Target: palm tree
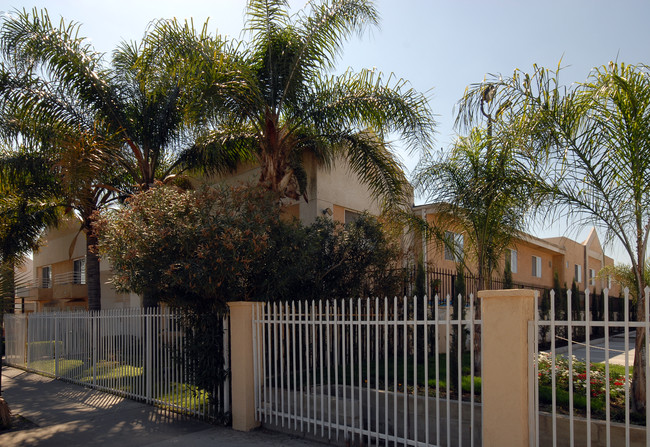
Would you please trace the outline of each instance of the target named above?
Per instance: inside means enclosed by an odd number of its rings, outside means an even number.
[[[487,130],[474,127],[468,136],[458,138],[449,153],[438,158],[423,158],[418,165],[415,178],[415,188],[436,204],[438,213],[435,221],[426,228],[430,236],[450,250],[456,251],[460,249],[447,232],[450,228],[463,234],[466,238],[464,253],[455,253],[455,258],[470,272],[475,264],[479,290],[484,289],[507,249],[512,245],[514,239],[523,229],[530,202],[529,182],[520,169],[513,148],[507,145],[494,146]]]
[[[53,26],[46,11],[38,13],[35,9],[31,14],[25,11],[19,12],[4,21],[0,30],[0,50],[4,57],[0,79],[0,108],[10,124],[14,137],[46,149],[51,165],[65,184],[68,202],[79,212],[89,248],[97,244],[92,229],[92,214],[117,196],[124,197],[141,190],[146,190],[157,181],[171,181],[184,171],[198,165],[218,170],[233,168],[240,159],[237,154],[232,156],[213,150],[206,156],[196,142],[204,121],[203,112],[207,113],[201,84],[187,85],[188,77],[173,67],[176,61],[162,57],[161,48],[151,45],[152,38],[145,38],[142,43],[123,43],[113,54],[112,66],[105,66],[103,55],[95,52],[79,34],[79,25],[61,23],[58,28]],[[89,249],[87,265],[90,309],[100,309],[99,269],[96,255]],[[213,55],[221,51],[219,41],[198,36],[192,27],[178,28],[184,33],[180,41]],[[156,305],[155,297],[144,296],[144,306]],[[213,68],[210,73],[222,72]],[[213,81],[209,88],[217,88]]]
[[[434,123],[426,96],[413,90],[406,81],[370,70],[355,73],[350,70],[339,76],[329,75],[347,38],[378,24],[378,14],[371,2],[362,0],[310,1],[308,10],[289,16],[287,1],[252,0],[248,2],[246,31],[251,40],[246,44],[234,45],[232,72],[235,80],[225,88],[213,89],[206,96],[212,104],[215,115],[213,129],[202,138],[205,147],[228,152],[235,148],[238,152],[250,155],[260,166],[259,182],[284,197],[295,199],[306,197],[307,175],[304,166],[305,154],[311,154],[320,165],[330,166],[339,158],[346,160],[351,168],[375,194],[393,204],[407,196],[408,184],[400,164],[392,154],[388,136],[394,132],[403,138],[408,148],[427,148],[431,146]],[[201,67],[213,65],[213,55],[198,52],[191,65],[193,72],[203,75],[209,71]],[[179,29],[178,24],[168,23],[161,35],[168,39]]]
[[[96,52],[84,37],[79,36],[79,24],[61,22],[58,28],[53,25],[46,11],[18,11],[5,20],[0,31],[0,48],[5,60],[0,93],[5,101],[11,99],[13,106],[21,109],[21,115],[64,123],[70,128],[83,124],[84,129],[91,123],[97,123],[108,133],[114,134],[115,147],[108,146],[103,148],[104,153],[116,160],[132,179],[134,186],[140,190],[147,189],[157,180],[164,181],[189,168],[199,157],[195,143],[207,102],[200,100],[204,92],[200,84],[186,84],[189,78],[168,65],[178,62],[160,56],[161,48],[152,46],[152,38],[146,36],[140,44],[123,42],[113,53],[112,64],[107,66],[103,55]],[[184,27],[179,46],[188,41],[213,55],[221,53],[222,42],[196,35],[194,28]],[[213,160],[213,167],[220,169],[230,168],[237,162],[224,157]],[[32,77],[25,83],[25,76]]]
[[[492,79],[468,89],[465,99],[465,118],[468,123],[477,116],[471,114],[488,84],[499,88],[494,102],[500,105],[505,125],[495,138],[516,144],[530,155],[528,167],[540,180],[537,190],[547,198],[551,217],[568,217],[577,225],[595,225],[605,230],[607,239],[618,241],[627,252],[637,284],[637,315],[640,322],[646,318],[644,292],[648,284],[643,270],[648,258],[648,241],[650,234],[650,112],[650,66],[611,63],[592,71],[586,82],[567,87],[559,83],[560,66],[555,72],[535,65],[532,75],[518,71],[507,79]],[[643,328],[637,328],[632,386],[634,407],[642,412],[646,406],[645,333]]]

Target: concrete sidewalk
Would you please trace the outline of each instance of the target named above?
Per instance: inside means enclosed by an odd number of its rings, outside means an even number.
[[[236,446],[241,447],[259,445],[275,447],[316,447],[322,444],[262,429],[246,433],[238,432],[229,428],[219,427],[190,418],[164,412],[152,406],[87,388],[23,371],[19,369],[3,366],[2,371],[3,396],[14,414],[19,414],[38,426],[34,428],[0,434],[0,446],[97,446],[101,445],[125,447],[132,446]]]

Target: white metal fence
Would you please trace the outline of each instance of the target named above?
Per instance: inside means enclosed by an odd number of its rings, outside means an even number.
[[[5,315],[6,347],[6,363],[12,365],[146,402],[170,410],[208,418],[220,417],[230,411],[230,380],[215,390],[200,389],[193,384],[193,372],[185,348],[181,313],[169,310],[133,308],[84,312],[57,312]],[[228,321],[226,317],[224,324],[225,369],[228,369]]]
[[[566,302],[567,314],[561,319],[556,315],[555,294],[551,292],[549,319],[540,319],[539,313],[535,312],[535,321],[529,323],[529,344],[534,350],[532,358],[538,360],[530,365],[530,381],[534,395],[534,402],[530,417],[533,445],[604,446],[650,446],[650,432],[645,428],[650,426],[650,411],[646,411],[644,415],[635,413],[632,408],[632,373],[635,351],[631,337],[640,335],[650,329],[649,303],[650,299],[650,288],[645,289],[645,316],[643,321],[630,321],[630,306],[633,298],[627,289],[623,292],[624,308],[622,321],[610,321],[608,290],[604,291],[602,319],[593,320],[592,294],[586,289],[584,303],[580,303],[579,312],[573,312],[571,291],[567,291]],[[643,352],[635,355],[641,355],[646,372],[650,372],[650,359],[647,354],[650,346],[647,337],[643,337]],[[550,345],[546,351],[539,349],[540,333],[549,333]],[[650,391],[650,375],[646,374],[645,389]],[[647,409],[650,404],[650,396],[646,395],[645,404]],[[561,342],[567,346],[561,348],[556,345]]]
[[[474,372],[480,350],[473,349],[476,332],[480,330],[481,321],[475,317],[475,300],[471,297],[465,303],[459,296],[466,318],[452,319],[451,299],[443,306],[438,306],[438,299],[378,299],[260,304],[254,309],[253,324],[256,416],[265,424],[327,439],[331,442],[372,445],[481,445],[480,379]],[[455,335],[456,352],[447,352],[448,342]],[[453,364],[464,373],[454,376]],[[470,349],[463,349],[463,338]]]

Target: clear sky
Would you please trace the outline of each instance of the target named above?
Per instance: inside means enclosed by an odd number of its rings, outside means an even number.
[[[375,67],[386,74],[392,73],[411,82],[413,87],[430,95],[432,109],[439,119],[437,146],[447,148],[453,139],[454,105],[461,97],[467,85],[481,81],[487,73],[510,75],[516,67],[529,72],[534,64],[555,68],[560,60],[566,69],[561,77],[565,83],[585,81],[592,67],[606,64],[613,59],[630,64],[650,63],[650,0],[489,0],[377,0],[376,5],[382,18],[380,28],[372,31],[361,39],[353,38],[346,47],[337,69],[339,73],[350,67],[356,70]],[[82,23],[81,34],[90,38],[98,51],[109,52],[122,40],[139,40],[150,21],[159,18],[193,19],[197,27],[210,18],[210,30],[238,38],[244,23],[245,0],[106,0],[2,0],[0,11],[35,7],[48,9],[52,19],[61,17]],[[537,226],[533,233],[543,237],[562,234],[581,240],[587,237],[587,230],[571,229],[567,223],[557,222],[552,227],[543,229]],[[410,171],[417,165],[419,154],[407,154],[400,151],[400,156]],[[296,11],[305,4],[305,0],[291,0],[290,4]]]

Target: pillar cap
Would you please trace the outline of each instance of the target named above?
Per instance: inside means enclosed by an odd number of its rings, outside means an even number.
[[[478,298],[493,298],[497,297],[502,298],[509,298],[530,297],[534,297],[536,291],[531,289],[505,289],[501,290],[482,290],[478,292]]]

